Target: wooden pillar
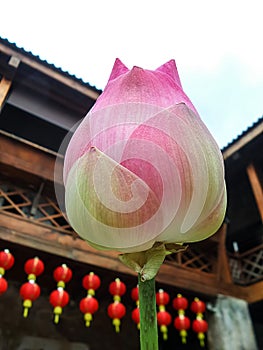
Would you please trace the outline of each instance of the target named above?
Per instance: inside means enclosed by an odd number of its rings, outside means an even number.
[[[4,76],[3,75],[0,81],[0,112],[3,107],[7,97],[12,84],[12,80],[20,63],[20,59],[14,56],[11,56],[9,60],[8,65],[10,68],[8,75],[8,78]]]
[[[222,295],[218,295],[215,301],[207,304],[207,318],[209,325],[207,337],[208,346],[209,350],[258,350],[253,327],[249,312],[248,305],[246,301],[239,299]]]
[[[228,259],[226,249],[225,243],[227,231],[227,224],[224,222],[221,227],[217,233],[219,237],[218,251],[217,258],[217,279],[219,284],[222,280],[223,282],[231,284],[232,282],[232,278]]]
[[[0,82],[0,112],[2,108],[6,99],[8,93],[11,86],[12,82],[11,80],[7,79],[4,77],[3,76]]]
[[[252,189],[259,212],[261,219],[262,223],[263,221],[263,191],[262,186],[261,184],[255,168],[253,164],[250,164],[247,168],[247,172]]]

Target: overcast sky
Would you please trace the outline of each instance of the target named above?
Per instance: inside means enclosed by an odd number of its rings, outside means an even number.
[[[225,146],[260,118],[263,114],[263,0],[238,1],[224,0],[217,1],[209,0],[186,0],[182,1],[170,0],[100,0],[76,0],[72,1],[48,0],[44,2],[27,0],[13,0],[1,2],[0,36],[37,55],[100,89],[104,88],[116,57],[120,58],[130,69],[135,65],[148,69],[154,69],[171,59],[175,59],[184,89],[196,107],[203,120],[211,131],[221,148]]]

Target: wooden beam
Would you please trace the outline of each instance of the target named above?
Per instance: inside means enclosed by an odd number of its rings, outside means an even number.
[[[63,162],[63,158],[59,155],[42,147],[40,147],[27,141],[10,134],[0,131],[0,163],[29,173],[50,181],[54,182],[54,175],[55,163],[60,173],[62,173]],[[62,183],[62,178],[60,178],[59,183]]]
[[[44,74],[77,91],[85,95],[94,100],[95,100],[99,97],[100,93],[90,88],[86,85],[80,83],[71,78],[64,75],[52,69],[41,63],[36,61],[36,59],[31,58],[5,45],[0,43],[0,52],[4,52],[6,55],[13,56],[17,57],[21,62],[34,69],[39,71]]]
[[[75,238],[72,236],[60,233],[54,228],[35,223],[33,220],[18,217],[13,214],[0,211],[0,237],[1,239],[47,252],[52,254],[69,258],[79,262],[127,274],[137,276],[134,272],[124,265],[119,261],[117,252],[99,251],[91,247],[84,241],[79,238]],[[197,293],[202,293],[212,297],[218,294],[230,295],[247,300],[260,298],[262,291],[253,290],[253,297],[250,293],[250,290],[224,281],[218,282],[216,275],[208,274],[191,269],[185,269],[177,267],[170,263],[164,263],[157,274],[156,281]]]
[[[201,293],[208,296],[212,297],[220,294],[234,297],[239,298],[245,300],[250,303],[259,301],[263,299],[262,292],[263,285],[263,281],[257,283],[253,285],[247,286],[243,286],[237,285],[223,281],[219,282],[217,276],[196,271],[192,269],[184,269],[179,267],[171,266],[170,264],[164,263],[161,267],[156,279],[159,283],[164,283],[183,289],[200,294]]]
[[[251,164],[247,167],[247,172],[248,176],[252,189],[255,199],[257,206],[261,219],[262,223],[263,221],[263,193],[262,186],[254,166],[255,165]]]
[[[245,299],[248,303],[252,303],[256,302],[261,301],[263,300],[263,292],[262,294],[263,288],[263,281],[260,281],[258,282],[246,287],[243,287],[243,289],[246,293],[246,297]]]
[[[40,224],[36,224],[33,220],[29,220],[21,217],[18,217],[10,213],[0,211],[0,237],[1,239],[53,254],[69,258],[81,262],[118,271],[125,273],[132,274],[130,269],[121,263],[118,258],[118,254],[115,252],[98,251],[91,247],[84,241],[79,238],[73,238],[73,236],[59,233],[56,229],[50,226],[50,228]]]
[[[12,84],[12,81],[7,79],[4,77],[3,76],[0,82],[0,112],[6,100],[7,96]]]

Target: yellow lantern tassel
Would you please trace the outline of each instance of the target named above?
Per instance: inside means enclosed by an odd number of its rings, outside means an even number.
[[[198,338],[200,342],[200,346],[203,347],[205,347],[205,341],[204,343],[205,335],[203,332],[199,332],[198,334]]]
[[[91,322],[93,318],[92,319],[92,314],[90,313],[85,313],[84,318],[86,327],[89,327]]]
[[[121,332],[120,331],[120,322],[121,324],[120,319],[116,318],[114,318],[112,322],[115,327],[116,334],[117,333]]]
[[[32,301],[30,299],[25,299],[27,300],[24,300],[23,305],[24,307],[23,316],[25,319],[28,315],[29,308],[33,307],[32,306]]]
[[[58,306],[55,307],[53,313],[54,311],[54,323],[56,323],[56,325],[59,321],[59,317],[62,313],[62,307]]]
[[[185,330],[181,330],[180,333],[180,335],[182,339],[182,343],[185,344],[187,343],[187,331]]]
[[[168,330],[166,325],[161,325],[160,328],[160,330],[163,334],[163,339],[166,340],[168,339]]]

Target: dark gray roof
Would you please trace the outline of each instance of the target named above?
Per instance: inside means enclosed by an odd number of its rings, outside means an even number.
[[[229,148],[238,141],[249,133],[254,129],[259,126],[259,125],[263,123],[263,114],[259,119],[250,126],[240,134],[224,147],[223,146],[222,152],[226,151]]]
[[[74,75],[69,73],[69,72],[62,70],[62,68],[58,67],[53,64],[50,63],[46,60],[42,59],[37,55],[33,54],[31,51],[27,51],[23,48],[22,47],[18,47],[15,43],[9,41],[8,39],[0,37],[0,43],[28,57],[38,62],[52,70],[72,79],[81,84],[95,91],[96,92],[101,93],[102,91],[94,86],[92,86],[88,83],[83,81],[82,79],[77,77]]]

